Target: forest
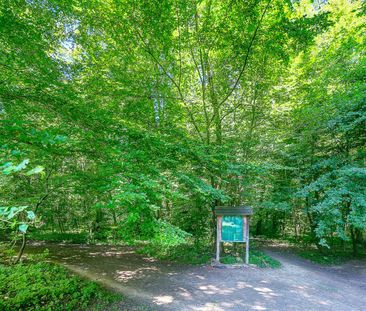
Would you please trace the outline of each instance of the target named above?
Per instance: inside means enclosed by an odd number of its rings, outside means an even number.
[[[29,241],[143,245],[142,252],[162,258],[208,261],[214,250],[216,223],[213,211],[216,206],[252,206],[254,213],[250,223],[250,235],[262,241],[280,239],[309,249],[308,256],[353,257],[366,255],[366,4],[363,0],[162,0],[158,1],[114,0],[75,1],[67,0],[0,0],[0,237],[3,249],[1,270],[11,269],[6,262],[22,262]]]

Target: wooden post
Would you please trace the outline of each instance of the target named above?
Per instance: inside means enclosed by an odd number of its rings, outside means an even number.
[[[247,264],[249,264],[249,217],[247,216],[245,216],[245,225],[246,239],[245,243],[246,245],[245,262]]]
[[[216,260],[218,264],[220,260],[220,251],[221,235],[222,217],[223,216],[218,216],[217,219],[217,230],[216,247]]]

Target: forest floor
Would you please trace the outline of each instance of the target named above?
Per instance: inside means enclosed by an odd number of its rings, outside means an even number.
[[[248,310],[365,310],[366,300],[366,261],[350,261],[344,265],[323,267],[296,256],[282,248],[268,247],[265,252],[282,262],[282,268],[276,269],[251,267],[241,268],[215,268],[208,265],[193,266],[159,261],[136,253],[133,248],[116,246],[38,244],[27,247],[29,253],[37,253],[49,248],[51,259],[61,263],[77,274],[96,281],[123,294],[127,298],[118,307],[122,310],[195,310],[199,311]]]

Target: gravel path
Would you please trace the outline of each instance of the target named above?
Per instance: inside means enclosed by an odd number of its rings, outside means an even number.
[[[272,249],[268,251],[270,255],[280,260],[282,264],[281,269],[239,268],[214,268],[210,266],[190,266],[157,261],[134,253],[133,249],[129,247],[64,245],[42,245],[29,247],[29,252],[38,252],[48,248],[53,259],[62,263],[75,272],[123,293],[129,299],[120,306],[121,310],[194,310],[201,311],[256,310],[366,310],[366,262],[353,261],[339,267],[322,267],[284,252],[277,252]]]

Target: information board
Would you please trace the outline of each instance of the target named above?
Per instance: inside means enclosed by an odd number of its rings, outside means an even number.
[[[224,216],[222,217],[222,221],[221,240],[224,241],[229,242],[233,242],[244,241],[243,227],[243,217],[241,216]]]

